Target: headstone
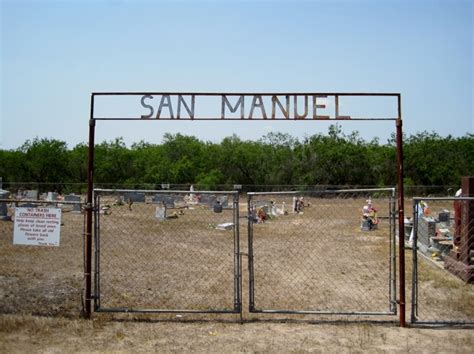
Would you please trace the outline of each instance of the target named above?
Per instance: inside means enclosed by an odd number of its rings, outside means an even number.
[[[271,213],[273,216],[277,216],[279,215],[277,207],[274,203],[272,203],[271,208]]]
[[[260,208],[265,206],[269,207],[267,206],[271,205],[271,202],[270,201],[256,201],[255,204],[255,208]]]
[[[153,203],[157,203],[159,204],[164,203],[164,205],[168,208],[174,208],[175,206],[175,202],[176,198],[173,196],[166,194],[155,194],[157,195],[153,196],[152,201]]]
[[[221,196],[217,197],[218,202],[219,201],[223,208],[228,208],[228,196],[226,195]]]
[[[200,195],[199,196],[199,202],[202,204],[208,204],[209,206],[209,199],[210,195],[205,193]]]
[[[38,198],[38,190],[26,190],[24,193],[26,199],[37,200]]]
[[[207,203],[209,207],[209,209],[213,210],[214,208],[215,203],[216,205],[217,197],[214,195],[209,195],[208,200],[207,198]]]
[[[145,193],[137,192],[130,192],[124,194],[124,200],[127,204],[130,200],[133,202],[140,202],[144,203],[146,199],[145,197]]]
[[[48,192],[46,200],[51,201],[56,201],[57,199],[58,193],[54,192]]]
[[[166,195],[162,194],[157,194],[152,197],[152,203],[162,203],[164,200]]]
[[[216,201],[214,205],[213,210],[216,213],[221,213],[223,210],[223,208],[219,201]]]
[[[7,203],[5,202],[0,202],[0,220],[7,221],[12,219],[10,218],[12,217],[8,216],[8,212]],[[5,190],[1,189],[0,190],[0,199],[8,199],[9,195],[9,192]]]
[[[418,224],[417,245],[418,248],[422,253],[429,254],[429,249],[432,244],[431,238],[436,236],[436,221],[431,217],[420,216],[418,220],[419,220]]]
[[[443,212],[440,212],[438,216],[439,223],[440,222],[442,222],[449,226],[450,224],[450,212],[447,210],[443,210]]]
[[[370,225],[368,220],[367,219],[363,219],[361,223],[361,230],[364,231],[370,231]]]
[[[80,201],[81,203],[81,197],[74,194],[70,194],[65,196],[64,200],[68,202],[78,202],[74,204],[72,204],[73,208],[72,212],[75,213],[81,213],[81,206]]]
[[[218,224],[216,227],[216,229],[221,230],[232,230],[234,227],[234,223],[230,222],[226,223]]]
[[[162,221],[166,219],[166,207],[163,203],[162,205],[157,206],[155,212],[155,216],[158,220]]]

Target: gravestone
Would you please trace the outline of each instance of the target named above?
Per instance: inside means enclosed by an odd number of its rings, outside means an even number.
[[[429,255],[432,244],[431,238],[436,236],[436,221],[432,217],[420,216],[418,225],[417,246],[420,251],[425,254]]]
[[[369,219],[363,219],[361,222],[361,230],[364,231],[370,231],[370,224],[368,220]]]
[[[26,190],[24,193],[26,199],[35,200],[39,199],[38,198],[38,190]]]
[[[228,208],[228,197],[227,195],[224,195],[217,197],[218,202],[219,201],[223,208]]]
[[[215,205],[214,203],[213,211],[216,213],[221,213],[223,210],[223,208],[219,201],[216,201]]]
[[[70,195],[65,196],[64,200],[67,202],[78,202],[74,204],[72,204],[73,208],[72,212],[75,213],[81,213],[81,206],[80,201],[81,203],[81,197],[74,194],[70,194]]]
[[[152,203],[162,203],[166,195],[162,194],[157,194],[152,197]]]
[[[49,201],[56,201],[57,199],[58,193],[54,192],[48,192],[46,200]]]
[[[7,215],[8,213],[7,203],[5,202],[0,202],[0,220],[7,221],[11,220],[11,217]],[[9,195],[9,192],[5,190],[1,189],[0,190],[0,199],[8,199]]]
[[[174,208],[175,206],[175,200],[176,200],[174,196],[166,196],[166,197],[163,202],[167,208]]]
[[[450,214],[449,210],[443,210],[443,211],[439,213],[438,218],[439,222],[442,222],[448,226],[450,225]]]
[[[217,197],[214,195],[209,195],[208,199],[207,200],[207,204],[210,210],[213,210],[215,205],[217,201]]]
[[[130,192],[124,194],[124,199],[125,203],[127,203],[131,200],[133,202],[139,202],[144,203],[146,199],[145,197],[145,193],[137,192]]]
[[[165,204],[161,204],[156,207],[155,213],[155,217],[160,221],[162,221],[166,219],[166,209],[167,209]]]
[[[157,194],[152,198],[152,202],[155,203],[161,204],[162,202],[166,207],[167,208],[174,208],[175,206],[176,197],[171,195],[165,194]]]
[[[255,204],[255,208],[267,207],[271,205],[271,201],[256,201]]]
[[[210,195],[205,193],[204,194],[200,194],[198,199],[201,204],[209,204],[209,199]]]

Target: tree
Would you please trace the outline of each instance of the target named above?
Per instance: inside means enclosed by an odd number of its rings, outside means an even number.
[[[51,189],[61,192],[64,187],[65,182],[69,180],[68,155],[66,143],[55,139],[40,139],[36,138],[32,141],[26,141],[19,150],[24,153],[25,180],[45,184],[39,188],[42,190]]]

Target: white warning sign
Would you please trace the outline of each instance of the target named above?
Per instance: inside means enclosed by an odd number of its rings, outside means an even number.
[[[59,246],[60,238],[61,216],[61,208],[50,208],[40,207],[34,208],[16,207],[15,212],[14,230],[13,241],[14,244],[23,245],[54,246]]]

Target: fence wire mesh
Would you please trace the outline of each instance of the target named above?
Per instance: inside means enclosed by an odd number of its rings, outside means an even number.
[[[455,198],[425,198],[415,197],[413,201],[413,216],[410,221],[405,219],[407,244],[413,248],[412,305],[411,321],[421,323],[474,323],[474,288],[472,284],[474,276],[474,198],[461,197]]]
[[[17,199],[0,199],[0,313],[64,316],[69,317],[77,317],[82,310],[81,301],[83,285],[83,246],[84,216],[82,212],[82,204],[79,197],[78,202]],[[59,244],[55,246],[44,245],[47,239],[43,232],[48,226],[48,221],[37,217],[46,210],[51,211],[61,210],[60,220],[55,227],[59,227]],[[35,215],[36,222],[22,225],[17,223],[17,234],[14,238],[15,220],[19,221],[26,211]],[[33,243],[38,245],[26,245],[21,242]]]
[[[395,229],[395,205],[393,189],[373,189],[369,190],[339,190],[320,192],[249,193],[248,204],[249,216],[249,262],[250,312],[263,312],[343,314],[395,314]]]
[[[95,247],[96,251],[95,266],[95,311],[161,312],[240,312],[240,268],[238,226],[238,192],[145,191],[125,190],[95,190]]]

